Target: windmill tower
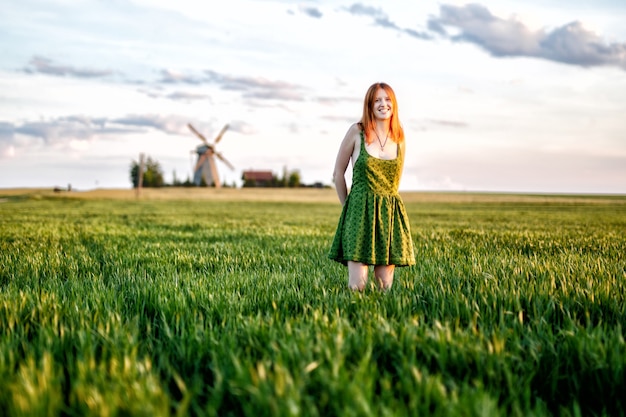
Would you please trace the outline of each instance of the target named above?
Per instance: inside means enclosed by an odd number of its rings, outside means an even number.
[[[194,168],[194,184],[200,185],[203,178],[208,187],[214,186],[216,188],[220,188],[221,184],[215,158],[218,158],[230,168],[234,170],[233,165],[223,157],[221,153],[217,152],[215,149],[216,144],[221,140],[225,132],[229,127],[227,123],[219,133],[211,145],[204,136],[200,133],[190,124],[188,124],[189,129],[204,143],[196,148],[197,157],[197,161]]]

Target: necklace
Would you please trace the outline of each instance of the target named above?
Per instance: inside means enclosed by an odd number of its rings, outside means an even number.
[[[387,135],[386,133],[384,144],[383,142],[381,142],[380,138],[377,133],[375,129],[374,131],[378,140],[379,144],[381,148],[383,151],[388,139],[388,135],[389,131],[387,131]]]

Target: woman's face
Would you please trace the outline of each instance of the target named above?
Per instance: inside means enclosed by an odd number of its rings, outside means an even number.
[[[382,120],[390,119],[393,113],[393,108],[392,101],[388,94],[383,88],[379,88],[376,93],[374,101],[372,106],[373,113],[377,119]]]

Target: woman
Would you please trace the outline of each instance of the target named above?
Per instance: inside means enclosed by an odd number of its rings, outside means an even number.
[[[330,258],[348,266],[349,289],[363,291],[368,282],[368,266],[374,265],[374,276],[380,289],[386,290],[392,287],[395,267],[413,265],[415,261],[408,217],[402,200],[397,191],[402,173],[405,151],[404,133],[398,117],[398,107],[394,91],[386,83],[375,83],[368,90],[365,97],[361,121],[352,125],[341,143],[334,168],[333,179],[339,199],[343,206],[337,229],[329,254]],[[352,185],[349,194],[344,176],[351,159],[353,168]]]

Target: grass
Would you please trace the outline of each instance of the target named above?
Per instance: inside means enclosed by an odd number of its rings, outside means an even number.
[[[626,355],[623,324],[626,320],[626,196],[575,196],[409,193],[404,196],[413,228],[417,265],[397,270],[395,286],[388,294],[369,289],[362,294],[348,292],[346,268],[325,258],[340,210],[332,190],[171,190],[145,190],[138,199],[131,190],[57,194],[41,190],[0,192],[0,408],[12,416],[41,415],[220,415],[304,415],[308,416],[351,415],[519,416],[526,415],[625,415]]]

